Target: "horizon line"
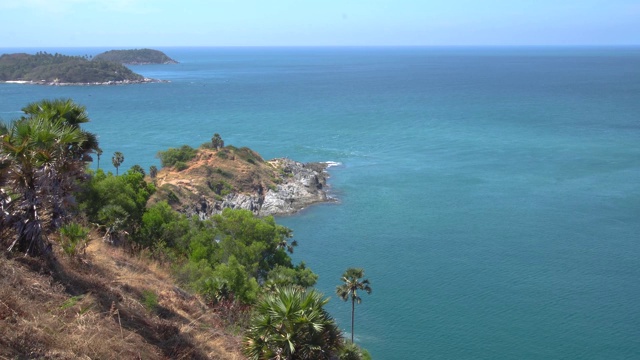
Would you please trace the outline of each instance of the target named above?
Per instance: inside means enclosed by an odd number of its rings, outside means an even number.
[[[551,48],[560,48],[579,47],[583,48],[606,47],[640,47],[640,43],[636,44],[502,44],[498,45],[494,44],[462,44],[440,45],[339,45],[43,45],[39,46],[35,45],[19,46],[0,46],[0,48],[8,49],[13,48],[22,48],[26,49],[37,48],[127,48],[131,49],[150,48],[538,48],[542,47]]]

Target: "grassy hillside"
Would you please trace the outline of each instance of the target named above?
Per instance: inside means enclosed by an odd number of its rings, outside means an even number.
[[[167,270],[157,263],[129,256],[122,249],[110,246],[95,238],[90,244],[85,255],[74,261],[58,253],[55,261],[21,256],[6,258],[4,253],[0,255],[0,358],[75,359],[79,358],[120,359],[179,359],[244,359],[240,350],[240,337],[229,334],[220,315],[207,308],[200,300],[176,287]]]

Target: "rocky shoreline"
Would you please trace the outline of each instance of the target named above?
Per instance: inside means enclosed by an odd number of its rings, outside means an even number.
[[[32,81],[18,80],[4,81],[1,83],[12,84],[42,85],[45,86],[99,86],[139,84],[152,83],[168,83],[168,80],[162,80],[147,78],[140,80],[107,81],[105,82],[84,82],[72,83],[52,81]]]
[[[291,215],[313,204],[331,202],[337,202],[337,200],[329,195],[327,180],[329,176],[327,169],[328,163],[303,163],[284,158],[280,158],[269,161],[275,167],[280,169],[283,174],[283,181],[274,188],[266,189],[258,186],[253,193],[245,193],[233,192],[226,195],[222,199],[201,195],[198,202],[189,206],[183,207],[182,212],[189,216],[197,215],[200,219],[205,219],[222,212],[225,208],[250,210],[258,216],[279,215],[277,216]]]
[[[166,61],[162,62],[141,61],[128,62],[124,62],[123,64],[136,66],[141,65],[171,65],[178,64],[180,63],[172,59]]]

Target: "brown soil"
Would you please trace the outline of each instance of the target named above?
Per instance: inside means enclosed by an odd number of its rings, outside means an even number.
[[[218,151],[211,149],[199,148],[196,157],[187,164],[188,168],[180,171],[174,168],[164,168],[159,171],[155,179],[155,183],[158,190],[149,202],[152,204],[158,201],[167,200],[174,209],[180,211],[183,206],[192,204],[197,202],[201,196],[213,199],[220,198],[229,192],[249,194],[254,194],[260,191],[266,191],[282,181],[282,174],[278,160],[265,161],[259,154],[247,148],[234,148],[228,147]]]

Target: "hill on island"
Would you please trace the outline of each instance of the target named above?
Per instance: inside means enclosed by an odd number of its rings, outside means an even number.
[[[101,60],[117,62],[119,63],[132,65],[155,64],[177,64],[178,62],[172,59],[162,52],[157,50],[149,49],[133,49],[129,50],[112,50],[99,54],[94,57],[94,60]]]
[[[24,53],[6,54],[0,56],[0,81],[19,81],[49,84],[81,84],[114,83],[131,83],[148,81],[141,75],[135,73],[124,65],[118,63],[105,61],[91,61],[86,57],[57,54],[51,54],[44,52],[39,52],[34,55]]]

